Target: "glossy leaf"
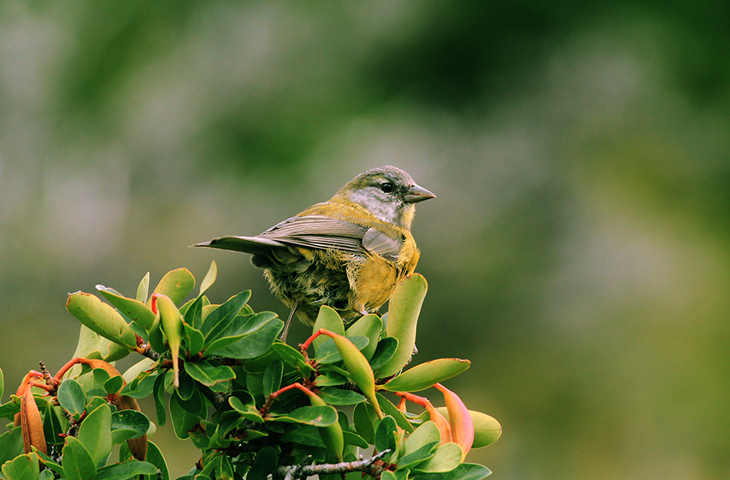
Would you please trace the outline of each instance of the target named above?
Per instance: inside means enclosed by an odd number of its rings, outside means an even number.
[[[101,285],[96,285],[96,289],[116,308],[130,319],[136,322],[147,330],[151,327],[155,316],[148,306],[138,300],[125,297],[115,290]]]
[[[159,375],[156,378],[153,389],[153,397],[155,404],[156,416],[158,424],[161,427],[165,425],[166,421],[166,410],[164,401],[165,399],[165,374],[164,372]]]
[[[278,457],[276,451],[273,447],[268,446],[263,448],[257,453],[255,462],[251,467],[246,476],[247,480],[266,480],[270,474],[273,476],[278,464]]]
[[[253,403],[248,404],[241,401],[239,398],[233,396],[228,398],[228,401],[232,408],[241,414],[245,419],[253,421],[259,423],[263,423],[264,420],[259,411]]]
[[[201,415],[190,413],[183,408],[177,395],[172,395],[170,399],[170,413],[175,433],[179,439],[185,439],[189,437],[189,431],[202,419]]]
[[[391,455],[396,451],[397,439],[398,435],[396,422],[391,416],[385,416],[378,424],[375,431],[375,447],[379,452],[389,448],[391,451]]]
[[[86,397],[83,387],[75,380],[69,379],[62,382],[58,390],[57,396],[59,403],[74,419],[78,420],[83,412],[86,404]]]
[[[374,408],[379,418],[383,416],[379,406],[378,401],[375,395],[375,382],[372,370],[368,362],[363,355],[351,341],[345,337],[337,334],[332,334],[335,343],[343,358],[344,364],[352,379]]]
[[[195,362],[184,362],[184,368],[188,375],[197,381],[207,386],[211,386],[217,383],[227,381],[235,378],[235,373],[231,367],[222,365],[206,360],[202,360]]]
[[[66,305],[67,310],[79,320],[83,324],[90,329],[108,339],[128,348],[136,348],[136,339],[135,335],[127,323],[117,311],[94,295],[82,292],[77,292],[69,295]]]
[[[411,392],[423,390],[466,371],[472,363],[468,360],[449,358],[443,358],[420,364],[404,372],[380,387],[382,389],[389,391]]]
[[[339,335],[345,336],[345,330],[343,320],[335,310],[327,306],[322,306],[319,311],[313,327],[313,332],[317,332],[320,329],[324,329]],[[320,347],[327,339],[328,337],[320,336],[313,341],[315,356],[317,355]]]
[[[474,464],[470,464],[462,463],[454,469],[448,472],[440,473],[431,473],[424,475],[420,475],[415,478],[421,478],[429,480],[480,480],[490,475],[491,471],[482,465]]]
[[[132,460],[121,463],[115,464],[99,469],[93,480],[125,480],[133,478],[140,475],[157,475],[157,467],[151,463]]]
[[[348,328],[345,334],[348,338],[363,336],[367,338],[369,342],[366,347],[362,348],[361,350],[366,359],[370,360],[373,356],[377,348],[380,335],[383,326],[380,317],[374,314],[369,314],[360,318]]]
[[[201,352],[204,344],[204,337],[200,331],[190,326],[186,323],[183,324],[184,330],[184,347],[189,357],[190,356],[194,356]]]
[[[44,433],[46,441],[49,445],[62,445],[64,440],[62,435],[66,433],[64,426],[68,425],[61,407],[55,406],[51,403],[48,403],[44,409],[44,422],[43,420]],[[2,447],[0,444],[0,451],[2,451]]]
[[[178,305],[192,290],[195,284],[195,280],[192,274],[185,268],[180,268],[168,272],[160,281],[152,293],[162,294],[168,297],[172,300],[173,304]]]
[[[340,362],[343,361],[342,356],[337,347],[333,339],[325,337],[325,341],[321,343],[315,357],[317,362],[322,365]],[[368,346],[369,338],[362,336],[355,336],[351,337],[346,337],[362,352]]]
[[[251,291],[243,291],[234,296],[218,307],[212,310],[210,314],[206,316],[204,321],[200,330],[203,334],[205,338],[206,344],[208,344],[220,337],[227,327],[231,320],[233,320],[243,307],[250,297]]]
[[[141,412],[133,410],[121,410],[113,413],[111,417],[111,422],[112,444],[119,444],[125,440],[138,438],[146,434],[150,426],[150,422],[146,415]]]
[[[39,467],[38,456],[33,453],[25,455],[22,455],[2,465],[2,471],[4,479],[9,480],[38,480],[39,476]]]
[[[398,348],[398,339],[391,337],[387,337],[380,340],[373,355],[370,360],[371,367],[376,375],[378,375],[378,369],[390,361]],[[381,376],[376,376],[376,378],[382,378]]]
[[[354,405],[365,401],[365,397],[359,393],[352,390],[348,390],[329,387],[325,387],[320,390],[319,395],[327,404],[339,406],[342,405]]]
[[[145,461],[154,465],[160,473],[159,478],[155,475],[144,477],[149,480],[170,480],[169,470],[165,458],[157,445],[150,441],[148,444],[148,452]],[[126,444],[122,444],[119,453],[120,462],[126,461],[132,458],[132,454]]]
[[[23,444],[22,429],[20,425],[0,435],[0,465],[1,465],[10,460],[23,453]]]
[[[461,463],[462,457],[462,450],[456,443],[450,442],[440,446],[436,451],[432,458],[425,462],[420,464],[412,470],[423,473],[441,473],[448,472],[456,468]]]
[[[437,440],[430,443],[426,444],[415,450],[406,454],[397,460],[397,469],[411,468],[433,457],[440,442],[441,441]]]
[[[337,412],[332,406],[304,406],[286,414],[272,415],[265,420],[271,420],[279,422],[294,423],[298,423],[323,427],[331,425],[337,421]]]
[[[76,437],[67,437],[63,450],[62,463],[65,475],[68,480],[88,480],[94,477],[97,471],[95,462],[92,456],[82,443]]]
[[[179,383],[179,354],[184,334],[183,318],[172,299],[165,295],[157,293],[156,302],[160,318],[160,326],[166,337],[171,356],[174,375],[174,385],[177,387]]]
[[[217,265],[215,261],[212,261],[208,271],[202,281],[200,285],[200,291],[199,296],[202,296],[210,287],[215,281],[217,276]]]
[[[413,433],[406,438],[405,445],[406,453],[411,453],[421,448],[425,445],[435,442],[440,443],[441,441],[441,433],[435,423],[431,421],[426,421],[412,432]]]
[[[312,366],[307,363],[303,355],[296,349],[280,341],[273,343],[272,348],[283,361],[302,372],[313,372],[314,370]]]
[[[392,403],[384,396],[378,393],[376,396],[378,399],[379,404],[381,408],[386,415],[389,415],[395,419],[398,426],[404,430],[409,433],[413,432],[414,428],[412,424],[408,420],[404,414]]]
[[[384,378],[395,374],[403,368],[412,355],[416,337],[417,323],[423,301],[427,291],[427,282],[422,275],[415,273],[403,279],[397,284],[389,301],[388,319],[386,329],[387,336],[396,338],[399,342],[396,352],[388,363],[381,367],[376,374],[378,378]]]
[[[267,397],[280,388],[282,380],[283,370],[283,363],[280,361],[275,361],[270,363],[265,370],[263,376],[263,395]]]
[[[368,442],[364,438],[357,434],[353,432],[347,431],[343,431],[344,441],[345,445],[354,445],[364,449],[369,447]]]
[[[104,462],[110,453],[112,448],[111,421],[111,410],[108,405],[102,404],[94,410],[89,413],[83,420],[79,429],[78,438],[79,442],[81,442],[93,459],[94,464],[98,466]]]
[[[137,289],[136,296],[136,300],[146,304],[148,298],[150,281],[150,274],[151,273],[147,272],[140,282]]]
[[[481,448],[491,445],[499,439],[502,433],[502,428],[499,422],[494,418],[481,412],[469,410],[474,426],[474,439],[472,448]],[[446,407],[438,407],[436,410],[448,419],[448,412]]]
[[[353,419],[355,427],[359,435],[363,437],[369,444],[374,444],[375,434],[374,424],[379,420],[373,406],[366,402],[364,402],[356,405],[353,414]]]
[[[231,319],[226,328],[219,332],[219,337],[213,341],[206,340],[205,354],[209,355],[213,354],[230,358],[243,359],[251,359],[264,355],[276,339],[283,326],[283,322],[272,312],[261,312],[254,314],[239,316]]]

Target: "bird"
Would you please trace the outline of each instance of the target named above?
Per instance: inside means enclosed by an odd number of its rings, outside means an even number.
[[[321,306],[326,305],[336,310],[347,325],[366,314],[376,312],[390,297],[397,283],[404,277],[413,273],[421,254],[411,233],[415,204],[436,197],[432,192],[416,184],[408,173],[393,165],[370,169],[356,176],[339,190],[327,201],[318,203],[254,236],[227,236],[196,244],[194,246],[236,251],[252,254],[251,264],[263,270],[271,291],[291,310],[280,338],[285,342],[294,314],[305,324],[313,326]]]

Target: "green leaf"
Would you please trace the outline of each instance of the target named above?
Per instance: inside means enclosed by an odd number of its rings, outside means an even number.
[[[283,361],[302,372],[306,372],[307,375],[314,370],[312,366],[307,363],[303,355],[296,349],[280,341],[273,342],[272,348]]]
[[[13,420],[15,414],[20,411],[20,401],[18,397],[15,397],[15,399],[11,398],[12,399],[4,404],[0,405],[0,418],[5,418],[9,420]]]
[[[240,399],[234,396],[230,396],[232,397],[228,397],[228,401],[232,408],[236,411],[240,413],[245,419],[260,423],[264,422],[263,418],[253,402],[253,399],[251,399],[251,403],[245,403]]]
[[[93,478],[97,471],[96,467],[96,463],[89,452],[81,442],[74,437],[67,437],[63,452],[62,463],[65,475],[68,480],[89,480]]]
[[[280,361],[274,361],[268,365],[263,374],[263,395],[267,397],[280,388],[283,374],[283,363]]]
[[[260,312],[236,317],[218,339],[207,346],[205,350],[206,355],[213,355],[244,360],[262,356],[270,349],[283,327],[283,322],[272,312]]]
[[[281,441],[287,443],[298,443],[298,444],[310,446],[318,448],[327,448],[320,434],[320,429],[317,427],[309,425],[303,425],[298,428],[292,430],[281,437]]]
[[[80,427],[78,435],[78,439],[88,452],[97,466],[102,465],[110,454],[112,447],[111,422],[111,408],[106,404],[102,404],[88,414],[83,420]]]
[[[360,336],[368,337],[369,342],[366,347],[361,350],[366,359],[370,360],[373,356],[377,348],[380,335],[382,328],[382,321],[376,314],[369,314],[360,318],[347,329],[346,334],[348,338]]]
[[[0,397],[1,399],[4,392],[4,375],[2,369],[0,369]]]
[[[462,455],[462,451],[458,444],[450,442],[440,446],[436,451],[433,457],[427,461],[416,466],[413,470],[417,472],[426,473],[441,473],[448,472],[456,468],[461,463]]]
[[[136,322],[146,330],[152,326],[155,316],[148,306],[138,300],[125,297],[115,290],[101,285],[96,285],[96,289],[116,308],[130,319]]]
[[[160,281],[153,292],[153,294],[157,293],[165,295],[171,299],[176,306],[192,291],[195,284],[195,280],[192,274],[184,267],[168,272]]]
[[[38,480],[54,480],[54,475],[53,471],[49,469],[44,469],[46,470],[41,471],[39,475]]]
[[[375,372],[377,378],[382,378],[381,376],[377,376],[378,372],[377,370],[390,361],[398,348],[398,339],[391,337],[387,337],[379,341],[375,352],[370,360],[371,367]]]
[[[219,337],[224,332],[230,321],[234,319],[249,299],[251,294],[250,290],[239,293],[231,298],[211,312],[205,319],[200,330],[203,334],[205,338],[206,344],[210,344]]]
[[[59,413],[63,415],[61,407],[55,407],[49,402],[44,409],[44,419],[43,423],[44,431],[44,435],[47,443],[51,445],[62,445],[64,442],[62,435],[66,432],[64,427],[67,423],[65,417],[59,417]],[[2,445],[0,443],[0,452],[3,451]],[[63,418],[63,422],[62,424],[61,418]]]
[[[481,448],[492,444],[499,439],[502,433],[502,428],[499,422],[494,418],[488,415],[478,411],[468,410],[474,425],[474,440],[471,448]],[[447,407],[439,407],[435,409],[448,420],[449,418]]]
[[[204,417],[203,415],[191,413],[185,410],[180,401],[179,397],[176,395],[172,395],[170,399],[170,413],[176,435],[181,439],[189,438],[189,431]]]
[[[195,299],[192,302],[184,312],[184,317],[186,324],[195,329],[199,331],[202,326],[203,322],[203,307],[205,303],[206,297],[204,296],[200,296]]]
[[[327,306],[322,306],[318,312],[318,316],[313,327],[313,333],[314,333],[321,329],[325,329],[337,334],[345,336],[345,332],[343,320],[335,310]],[[324,336],[320,336],[313,341],[315,356],[318,354],[319,348],[328,338]]]
[[[131,387],[126,390],[125,394],[132,396],[129,392],[143,387],[138,386],[145,381],[143,380],[155,378],[148,372],[144,374],[144,379],[135,384],[135,380],[144,372],[151,369],[157,362],[148,358],[143,358],[142,360],[133,365],[121,375],[124,379]],[[151,390],[147,395],[135,396],[135,398],[143,398],[151,393]]]
[[[148,448],[145,461],[154,465],[160,473],[160,476],[155,475],[143,477],[148,480],[170,480],[169,470],[166,462],[158,446],[152,442],[148,440]],[[127,444],[123,443],[120,447],[119,456],[121,463],[132,458],[132,454]]]
[[[323,427],[334,424],[338,420],[337,412],[332,406],[305,406],[288,413],[277,415],[272,414],[264,420],[291,423],[298,423]]]
[[[204,337],[200,331],[192,327],[186,323],[183,324],[185,337],[184,338],[184,343],[183,345],[189,356],[194,356],[201,352],[204,344]]]
[[[414,452],[426,445],[435,442],[440,442],[441,440],[439,429],[433,421],[426,421],[413,431],[414,432],[405,439],[405,450],[407,454]]]
[[[67,310],[89,329],[118,344],[132,349],[136,348],[136,338],[134,333],[128,324],[116,310],[93,295],[79,291],[69,295],[66,305]]]
[[[415,273],[405,278],[399,282],[389,300],[388,322],[386,328],[387,336],[397,338],[399,342],[397,350],[391,360],[379,369],[376,375],[380,378],[388,377],[397,373],[403,368],[412,355],[415,344],[418,317],[427,291],[427,282],[422,275]]]
[[[399,470],[413,467],[431,458],[435,455],[435,451],[441,441],[437,440],[420,447],[414,451],[409,453],[398,459],[397,464],[397,469]]]
[[[396,451],[397,439],[398,435],[396,422],[391,416],[386,416],[379,422],[375,432],[375,446],[378,451],[383,451],[386,449],[390,449],[392,453]]]
[[[354,391],[328,387],[325,387],[320,390],[319,395],[327,404],[340,406],[341,405],[354,405],[359,403],[365,401],[365,397],[359,393]]]
[[[38,480],[39,476],[39,467],[38,456],[34,453],[22,455],[2,465],[2,471],[3,475],[6,480]]]
[[[353,432],[343,430],[344,441],[345,445],[354,445],[364,449],[369,447],[368,442],[364,438],[357,434]]]
[[[413,432],[414,428],[412,424],[408,420],[405,416],[404,413],[397,409],[397,407],[392,403],[384,396],[378,393],[376,395],[379,405],[386,415],[392,416],[396,421],[399,427],[403,429],[409,433]]]
[[[65,473],[62,466],[49,456],[39,451],[34,452],[41,458],[43,463],[47,469],[49,469],[58,474],[61,478],[65,478]]]
[[[143,303],[147,302],[149,289],[150,279],[150,274],[148,271],[140,282],[137,289],[136,296],[136,300]]]
[[[246,480],[266,480],[269,475],[274,475],[278,465],[278,456],[276,450],[272,447],[268,446],[261,449],[256,455],[256,459],[246,476]]]
[[[116,376],[108,379],[103,385],[104,390],[109,394],[114,394],[118,393],[121,389],[123,385],[124,381],[123,377],[120,375]]]
[[[208,271],[200,285],[200,291],[199,296],[202,296],[210,287],[215,281],[217,276],[217,265],[215,261],[212,261]]]
[[[156,415],[159,427],[164,426],[166,422],[165,395],[165,371],[158,375],[155,381],[153,389],[153,396],[155,403]]]
[[[196,362],[186,361],[184,365],[185,370],[190,377],[204,385],[211,386],[217,383],[227,381],[235,378],[235,373],[231,367],[222,365],[206,360],[201,360]]]
[[[130,460],[122,463],[115,464],[99,469],[93,480],[125,480],[133,478],[139,475],[156,475],[157,471],[157,467],[151,463],[134,460]]]
[[[347,378],[337,373],[333,372],[326,372],[328,373],[321,374],[317,376],[313,384],[318,387],[331,386],[338,386],[346,384],[349,380]]]
[[[121,444],[124,440],[138,438],[147,433],[150,427],[150,422],[146,415],[141,412],[129,409],[114,412],[111,417],[111,422],[112,444]]]
[[[317,363],[322,364],[322,365],[340,362],[343,360],[342,356],[332,338],[327,338],[320,346],[317,351],[316,358]],[[346,337],[361,351],[367,347],[369,341],[367,337],[361,336],[355,337]]]
[[[425,480],[480,480],[490,475],[492,472],[487,468],[482,465],[465,463],[448,472],[440,473],[432,473],[418,476],[417,478]]]
[[[10,460],[23,453],[23,445],[22,430],[21,426],[18,426],[9,431],[6,432],[0,436],[0,465],[1,465]]]
[[[402,373],[385,384],[380,387],[383,389],[389,391],[413,392],[425,389],[442,382],[463,372],[469,368],[471,362],[467,360],[452,358],[444,358],[427,362],[416,366]]]
[[[71,379],[67,379],[60,384],[57,395],[59,403],[75,420],[79,420],[82,413],[83,413],[86,403],[86,398],[83,387],[75,380]]]
[[[369,444],[374,444],[375,432],[375,428],[374,426],[378,420],[377,415],[373,406],[366,402],[363,402],[356,405],[353,414],[353,421],[358,434],[364,438]]]

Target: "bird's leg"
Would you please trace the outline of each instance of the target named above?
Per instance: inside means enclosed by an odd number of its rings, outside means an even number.
[[[292,308],[292,309],[285,324],[283,331],[280,337],[280,338],[285,344],[287,337],[289,328],[295,313],[300,303],[296,302]]]

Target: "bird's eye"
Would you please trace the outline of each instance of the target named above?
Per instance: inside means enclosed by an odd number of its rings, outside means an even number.
[[[381,190],[386,193],[390,193],[392,192],[394,188],[392,183],[386,182],[381,185]]]

